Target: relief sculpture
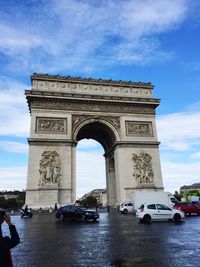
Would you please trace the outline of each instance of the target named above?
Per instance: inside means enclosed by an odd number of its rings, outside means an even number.
[[[49,184],[55,184],[59,185],[60,184],[61,172],[61,163],[59,158],[59,154],[55,151],[44,151],[42,154],[42,159],[40,160],[39,167],[40,178],[39,185],[42,186]]]
[[[133,154],[133,158],[132,159],[134,163],[134,168],[133,166],[134,171],[133,175],[137,182],[141,184],[148,184],[153,182],[153,175],[152,162],[152,158],[148,153],[142,152],[139,155],[135,154]]]
[[[127,136],[134,136],[141,137],[145,137],[149,136],[149,137],[153,136],[152,125],[152,123],[150,122],[142,122],[126,121],[126,130]]]
[[[65,133],[66,131],[66,119],[43,118],[37,118],[36,128],[36,132],[44,132],[61,133]]]

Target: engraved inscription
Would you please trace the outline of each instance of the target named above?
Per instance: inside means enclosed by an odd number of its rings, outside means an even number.
[[[148,184],[153,182],[153,176],[152,162],[152,158],[148,153],[142,152],[139,155],[135,154],[133,154],[133,158],[132,158],[134,165],[133,167],[134,171],[133,176],[138,183],[141,184]]]
[[[150,122],[143,122],[131,121],[127,121],[125,122],[126,126],[126,132],[127,136],[131,136],[144,137],[152,137],[153,135],[152,127],[152,123]]]
[[[32,100],[31,104],[31,108],[41,108],[52,109],[57,110],[55,109],[70,110],[91,111],[93,110],[101,112],[111,112],[128,113],[126,112],[137,114],[155,114],[155,112],[154,107],[144,106],[129,105],[125,104],[119,105],[111,105],[100,103],[97,105],[92,105],[88,103],[80,103],[76,102],[72,103],[63,101],[49,100],[44,102],[39,100]]]
[[[45,118],[37,117],[36,120],[36,132],[45,133],[47,132],[52,133],[65,134],[67,131],[67,127],[66,120],[68,119],[52,118]]]
[[[59,155],[56,151],[44,151],[41,156],[42,156],[42,159],[40,160],[39,167],[40,178],[39,182],[39,186],[43,186],[49,184],[47,185],[55,184],[59,185],[60,184],[61,174],[61,164],[60,160]]]

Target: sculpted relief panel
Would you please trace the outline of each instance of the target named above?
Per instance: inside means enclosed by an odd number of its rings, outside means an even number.
[[[50,185],[59,185],[62,173],[61,175],[61,164],[60,160],[59,155],[56,151],[44,151],[41,156],[42,157],[39,164],[39,171],[40,175],[39,186]]]
[[[143,122],[131,121],[127,121],[125,122],[126,126],[126,132],[127,136],[145,137],[153,137],[152,123],[150,122]]]
[[[65,134],[67,131],[67,119],[53,118],[45,118],[37,117],[36,120],[36,132],[41,133],[47,133],[45,132],[52,133]]]
[[[140,97],[151,98],[152,96],[152,89],[148,88],[143,88],[142,89],[141,84],[134,86],[128,85],[130,86],[123,86],[123,84],[117,86],[113,85],[105,85],[93,84],[75,83],[71,82],[51,81],[43,81],[33,80],[33,89],[40,90],[65,92],[70,93],[85,93],[97,95],[99,94],[102,95],[102,94],[107,95],[125,96],[132,97]]]
[[[134,171],[133,176],[137,182],[137,183],[142,184],[148,184],[153,183],[153,178],[154,176],[152,166],[152,158],[148,153],[142,152],[139,155],[135,154],[133,154],[133,158],[132,158],[134,166],[133,167]]]

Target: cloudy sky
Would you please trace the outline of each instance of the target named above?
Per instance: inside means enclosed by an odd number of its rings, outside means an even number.
[[[28,152],[27,137],[29,136],[30,118],[24,94],[24,89],[30,89],[30,75],[34,73],[43,73],[120,80],[151,82],[154,86],[154,98],[161,98],[161,104],[157,110],[157,124],[158,138],[161,142],[160,151],[162,172],[165,190],[173,192],[179,190],[180,186],[200,182],[200,107],[200,4],[199,0],[61,0],[7,0],[1,1],[0,18],[0,163],[0,190],[25,189],[26,183]],[[91,189],[105,187],[105,170],[103,154],[103,150],[99,144],[90,140],[88,142],[82,141],[78,144],[77,163],[77,195],[79,196]]]

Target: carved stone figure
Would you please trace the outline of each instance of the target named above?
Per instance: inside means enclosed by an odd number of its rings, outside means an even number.
[[[66,119],[62,119],[46,118],[39,118],[38,116],[37,121],[36,133],[37,132],[44,132],[61,133],[65,133],[66,131]]]
[[[46,185],[47,184],[60,184],[61,172],[61,163],[59,158],[59,154],[55,151],[44,151],[42,154],[42,159],[40,160],[40,164],[39,168],[40,178],[39,185],[42,186]]]
[[[149,137],[153,136],[152,125],[152,123],[150,122],[142,122],[130,121],[126,121],[126,132],[128,136],[146,137],[149,136]]]
[[[132,159],[134,163],[134,171],[133,175],[137,182],[141,184],[152,183],[153,181],[153,175],[152,162],[152,158],[148,153],[142,152],[139,155],[135,154],[133,154],[133,158]]]

